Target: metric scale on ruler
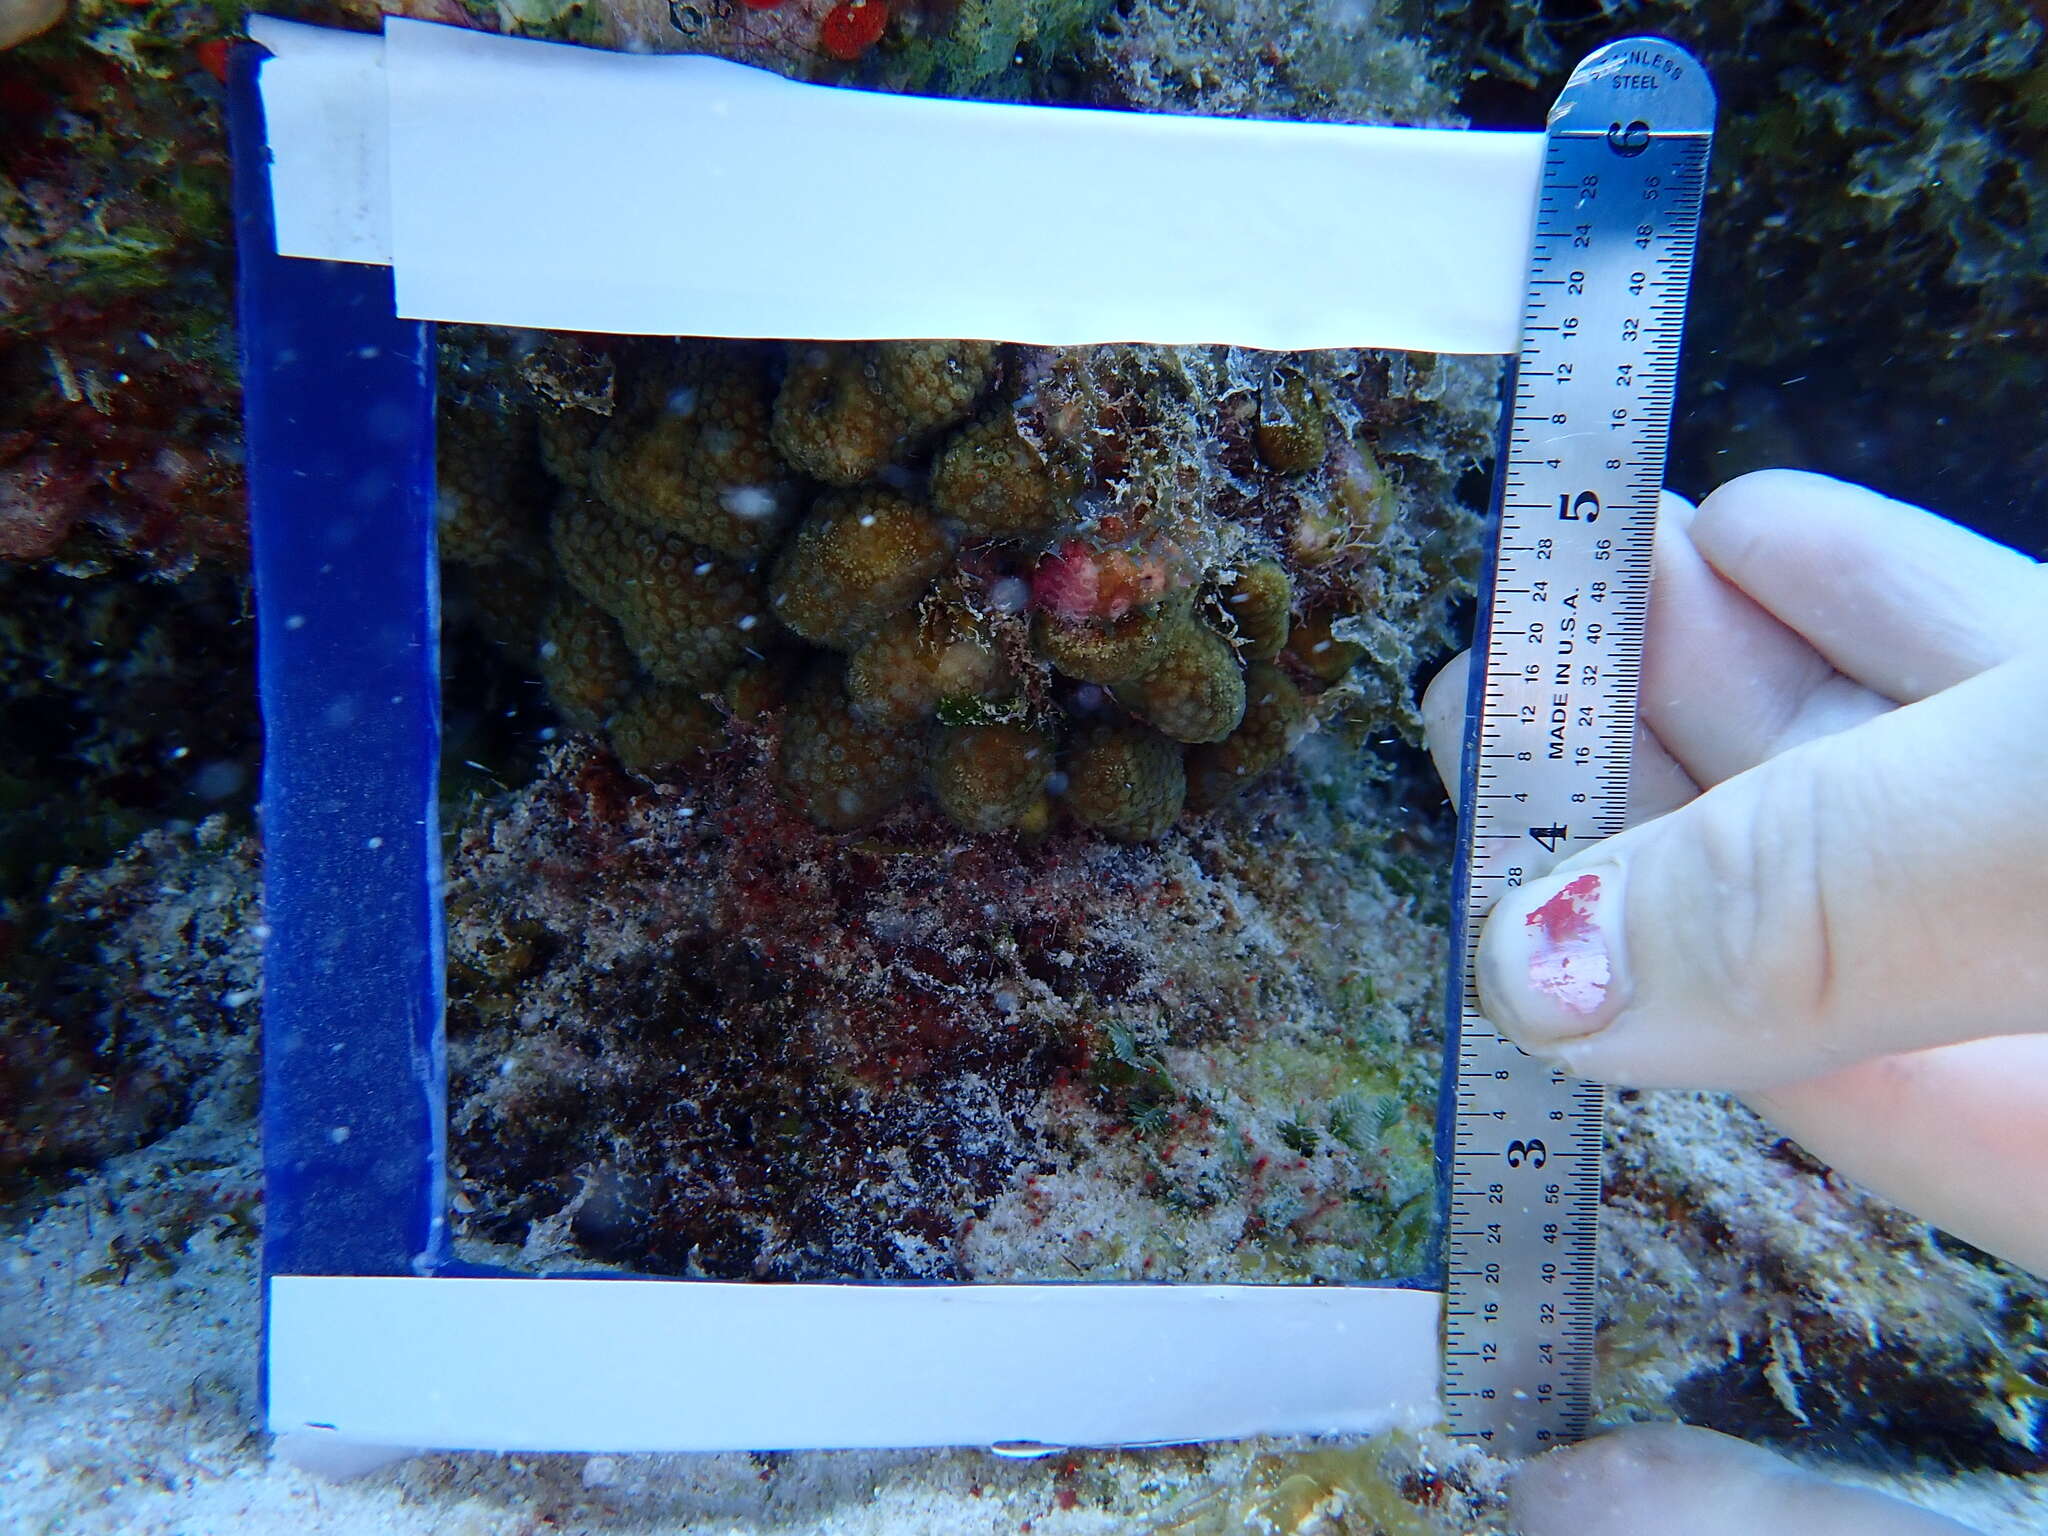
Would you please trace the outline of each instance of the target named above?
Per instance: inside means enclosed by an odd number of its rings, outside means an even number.
[[[1540,878],[1565,857],[1624,828],[1654,529],[1673,407],[1676,369],[1716,106],[1705,72],[1685,50],[1655,38],[1630,38],[1597,50],[1577,66],[1550,115],[1524,322],[1497,482],[1498,539],[1482,603],[1468,703],[1453,952],[1450,1186],[1446,1232],[1445,1399],[1451,1430],[1501,1455],[1521,1455],[1582,1436],[1591,1412],[1604,1090],[1528,1057],[1477,1012],[1472,965],[1485,915],[1505,889]]]

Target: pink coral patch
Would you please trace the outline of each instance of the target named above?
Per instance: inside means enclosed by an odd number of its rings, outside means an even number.
[[[1070,539],[1041,560],[1033,575],[1033,600],[1036,605],[1070,621],[1114,620],[1162,596],[1169,586],[1166,565],[1154,556],[1121,550],[1100,550],[1079,539]]]

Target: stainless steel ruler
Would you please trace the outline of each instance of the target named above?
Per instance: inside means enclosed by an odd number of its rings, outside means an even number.
[[[1520,349],[1497,480],[1498,539],[1482,601],[1468,704],[1454,946],[1450,1186],[1446,1240],[1445,1395],[1451,1430],[1501,1455],[1521,1455],[1582,1436],[1589,1420],[1594,1352],[1604,1091],[1530,1058],[1478,1014],[1471,967],[1483,918],[1504,890],[1541,877],[1568,854],[1624,828],[1654,529],[1674,402],[1676,371],[1714,121],[1715,97],[1703,69],[1685,50],[1657,38],[1629,38],[1600,49],[1577,66],[1550,115]]]

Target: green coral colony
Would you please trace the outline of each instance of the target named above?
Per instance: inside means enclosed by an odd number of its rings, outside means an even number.
[[[922,792],[966,832],[1041,837],[1065,818],[1120,842],[1153,841],[1184,815],[1212,812],[1287,758],[1366,649],[1368,598],[1390,580],[1375,548],[1394,520],[1397,493],[1375,458],[1357,367],[1311,373],[1284,358],[1135,348],[1042,352],[953,340],[789,345],[555,340],[525,345],[521,389],[457,399],[442,435],[440,514],[443,556],[491,575],[500,609],[540,605],[538,667],[556,711],[570,727],[604,734],[625,768],[647,779],[681,778],[728,740],[728,722],[779,721],[778,772],[789,799],[822,829],[867,827]],[[1172,452],[1144,453],[1162,399],[1180,396],[1221,449],[1203,485],[1175,484]],[[1437,600],[1456,583],[1438,571]]]

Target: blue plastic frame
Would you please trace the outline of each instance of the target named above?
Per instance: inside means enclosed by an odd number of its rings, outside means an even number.
[[[415,1276],[495,1273],[454,1260],[446,1226],[445,946],[437,805],[440,749],[439,596],[434,524],[434,327],[397,318],[388,268],[278,256],[271,202],[268,146],[258,76],[268,50],[246,43],[231,52],[229,86],[250,507],[264,744],[261,814],[265,848],[264,1076],[265,1280],[278,1275]],[[1441,1244],[1427,1271],[1367,1288],[1442,1289]],[[1443,1201],[1450,1104],[1448,1085],[1438,1111],[1439,1204]]]

